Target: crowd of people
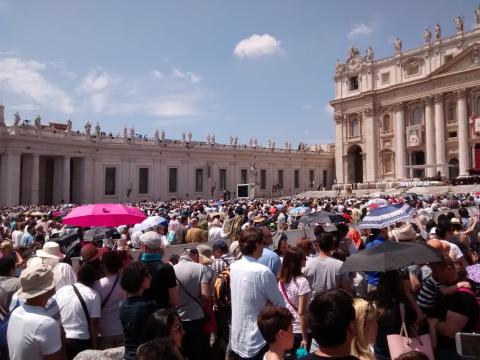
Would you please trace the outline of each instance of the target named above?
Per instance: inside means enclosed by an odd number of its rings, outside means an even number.
[[[382,199],[386,204],[408,203],[416,209],[411,220],[380,229],[360,229],[358,225],[371,209],[380,203],[366,197],[278,200],[180,201],[132,204],[151,216],[160,215],[166,220],[147,229],[135,231],[133,226],[120,226],[118,239],[107,239],[97,242],[81,238],[80,262],[76,264],[62,249],[57,240],[70,229],[60,220],[68,211],[65,206],[36,206],[1,209],[0,255],[0,357],[4,359],[241,359],[391,359],[388,335],[399,334],[404,323],[410,334],[430,336],[436,359],[459,359],[455,346],[455,333],[478,331],[479,307],[477,302],[478,284],[468,275],[478,262],[479,197],[474,194],[386,196]],[[344,272],[341,265],[353,254],[389,241],[420,243],[436,249],[441,261],[382,272]],[[334,227],[314,223],[314,238],[289,239],[289,231],[307,226],[299,219],[300,215],[319,211],[340,216]],[[167,246],[196,244],[182,247],[181,255],[166,256]],[[402,354],[396,359],[427,359],[421,351]]]

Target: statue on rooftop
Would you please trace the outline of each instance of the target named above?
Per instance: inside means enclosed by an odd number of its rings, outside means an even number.
[[[458,15],[455,19],[455,24],[457,32],[457,34],[459,34],[463,33],[464,29],[464,21],[463,17],[459,16]]]
[[[14,114],[14,126],[17,127],[19,126],[21,119],[19,114],[18,111]]]
[[[40,129],[41,127],[41,117],[37,114],[36,118],[34,120],[34,126],[36,129]]]
[[[429,28],[426,28],[424,31],[424,43],[426,44],[430,44],[431,40],[432,34]]]
[[[373,61],[374,56],[374,52],[372,47],[370,46],[369,46],[366,51],[366,60],[369,61]]]
[[[402,43],[401,39],[397,37],[394,42],[394,45],[395,49],[397,52],[401,52],[402,48]]]
[[[437,23],[435,26],[434,30],[435,34],[435,40],[440,40],[441,38],[441,28],[440,24]]]

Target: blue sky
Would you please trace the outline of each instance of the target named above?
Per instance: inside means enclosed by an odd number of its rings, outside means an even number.
[[[71,117],[74,129],[82,129],[87,120],[95,126],[97,120],[105,132],[122,133],[124,126],[135,127],[136,132],[153,137],[155,129],[164,129],[167,138],[180,138],[182,131],[191,131],[195,140],[205,140],[208,134],[215,134],[217,142],[228,143],[230,135],[238,136],[240,143],[247,143],[254,135],[264,146],[268,139],[274,139],[280,148],[287,139],[296,145],[301,140],[309,144],[334,142],[333,123],[328,101],[333,97],[333,75],[336,58],[344,59],[349,48],[354,44],[363,52],[372,45],[377,59],[393,54],[393,38],[402,38],[404,50],[419,46],[423,43],[423,30],[440,22],[443,36],[454,34],[454,16],[464,15],[466,31],[472,29],[475,1],[408,1],[246,0],[187,0],[162,1],[90,0],[75,1],[53,0],[0,0],[0,102],[6,105],[7,124],[12,122],[14,112],[18,111],[23,119],[32,119],[39,113],[44,122],[64,122]]]

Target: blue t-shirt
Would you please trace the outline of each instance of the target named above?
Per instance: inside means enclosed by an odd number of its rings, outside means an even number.
[[[278,275],[281,265],[281,261],[279,256],[274,252],[267,248],[264,248],[262,254],[262,255],[258,260],[259,263],[264,265],[268,267],[273,273],[276,277]]]
[[[379,286],[378,285],[380,274],[379,272],[366,272],[368,284],[374,286]],[[371,248],[379,245],[383,243],[384,243],[385,239],[383,237],[379,236],[366,244],[366,249],[370,249]]]

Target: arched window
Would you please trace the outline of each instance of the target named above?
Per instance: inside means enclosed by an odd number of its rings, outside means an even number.
[[[390,116],[389,114],[385,114],[383,117],[382,126],[382,128],[384,132],[388,132],[391,131],[391,123]]]
[[[410,125],[421,125],[422,123],[423,117],[422,110],[420,107],[416,107],[413,111],[412,114],[411,121]]]
[[[351,137],[355,137],[360,136],[360,127],[359,120],[357,119],[353,119],[351,122],[350,135]]]

